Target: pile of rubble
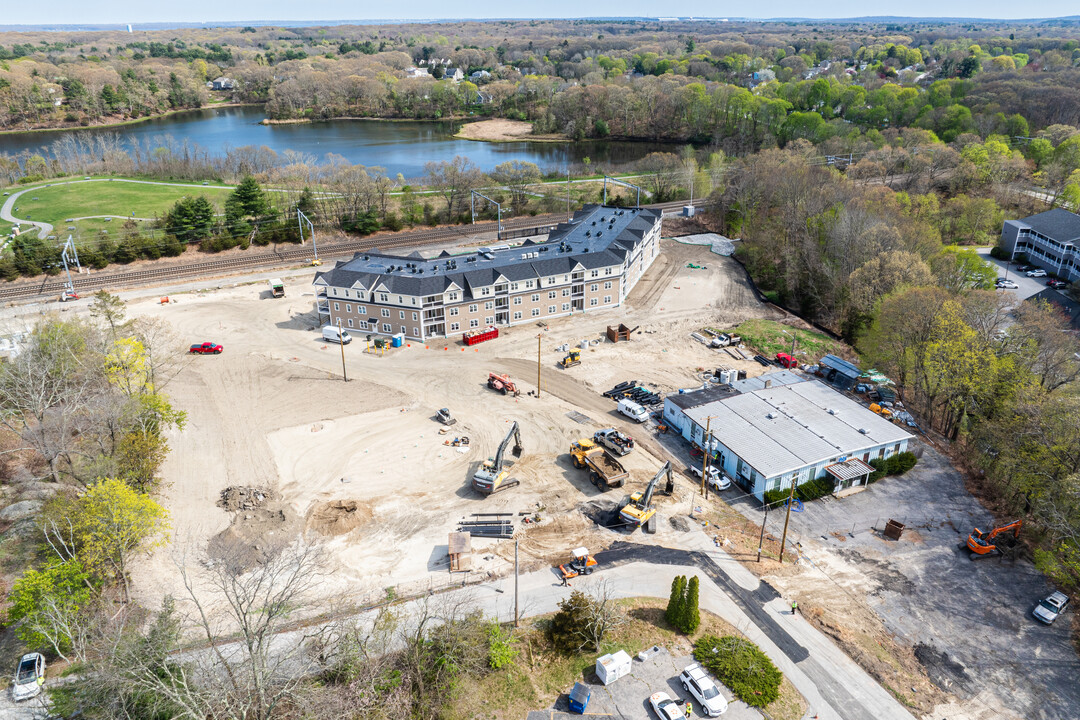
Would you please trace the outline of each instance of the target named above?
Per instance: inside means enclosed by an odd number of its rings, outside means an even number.
[[[257,509],[273,496],[269,489],[263,488],[236,486],[232,486],[223,490],[218,505],[228,511],[233,512]]]

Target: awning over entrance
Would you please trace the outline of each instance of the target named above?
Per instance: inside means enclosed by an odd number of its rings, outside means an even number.
[[[830,465],[824,468],[836,481],[835,493],[839,493],[852,487],[865,485],[869,474],[874,472],[874,468],[856,458],[852,458],[843,462]]]

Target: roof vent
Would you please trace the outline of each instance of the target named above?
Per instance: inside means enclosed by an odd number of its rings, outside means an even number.
[[[772,419],[776,419],[777,415],[773,412],[769,412],[766,416],[766,418],[772,420]]]
[[[585,234],[586,237],[591,237],[591,231],[587,230]]]
[[[835,409],[831,408],[830,408],[826,411],[831,415],[838,415],[839,411]]]
[[[864,428],[860,428],[858,432],[865,435],[868,434],[868,430]]]
[[[603,233],[603,231],[598,231],[596,235],[597,237],[601,237]]]

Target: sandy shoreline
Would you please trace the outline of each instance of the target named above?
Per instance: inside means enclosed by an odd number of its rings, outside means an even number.
[[[570,142],[566,136],[559,134],[532,135],[532,124],[528,122],[499,118],[466,123],[454,137],[460,139],[491,142]]]

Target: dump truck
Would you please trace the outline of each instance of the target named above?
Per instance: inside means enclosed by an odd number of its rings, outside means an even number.
[[[510,488],[519,485],[520,481],[516,479],[508,479],[509,471],[504,465],[505,453],[512,438],[515,442],[512,451],[514,457],[519,457],[523,451],[518,423],[515,421],[500,445],[495,456],[484,461],[474,475],[472,479],[472,487],[484,495],[490,495],[501,490]]]
[[[629,474],[619,461],[611,454],[591,440],[587,439],[581,439],[571,445],[570,451],[573,464],[576,468],[589,470],[590,482],[599,489],[604,491],[623,486]]]
[[[272,298],[281,298],[285,296],[285,290],[283,281],[281,279],[276,278],[268,280]]]

